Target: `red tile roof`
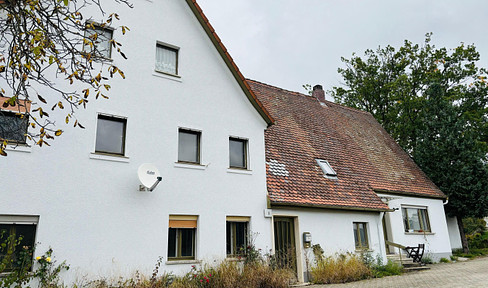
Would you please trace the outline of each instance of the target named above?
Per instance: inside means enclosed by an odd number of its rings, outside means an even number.
[[[275,120],[275,124],[265,132],[268,194],[272,205],[312,206],[348,209],[384,210],[388,208],[375,193],[380,192],[434,198],[442,198],[446,197],[428,178],[378,123],[371,114],[326,101],[323,106],[316,98],[295,92],[288,91],[251,80],[247,81],[257,97]],[[337,174],[337,179],[326,178],[315,159],[327,160]]]

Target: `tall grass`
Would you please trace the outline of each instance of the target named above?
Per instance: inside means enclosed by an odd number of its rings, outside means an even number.
[[[357,255],[351,254],[340,254],[335,257],[331,256],[320,259],[316,262],[316,265],[311,268],[312,283],[319,284],[344,283],[368,278],[372,276],[372,271]]]

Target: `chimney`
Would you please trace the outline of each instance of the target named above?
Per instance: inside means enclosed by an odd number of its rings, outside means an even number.
[[[315,85],[313,88],[312,92],[312,96],[316,98],[320,102],[325,102],[325,93],[322,86],[320,85]]]

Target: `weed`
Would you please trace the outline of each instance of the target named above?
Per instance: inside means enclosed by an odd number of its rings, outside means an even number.
[[[448,263],[452,262],[448,259],[443,257],[444,258],[441,258],[439,262],[442,263]]]

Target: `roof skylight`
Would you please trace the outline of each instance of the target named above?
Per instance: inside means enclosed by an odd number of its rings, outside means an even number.
[[[328,161],[320,159],[316,159],[317,162],[324,173],[325,176],[328,177],[337,177],[337,174],[333,169],[328,162]]]

